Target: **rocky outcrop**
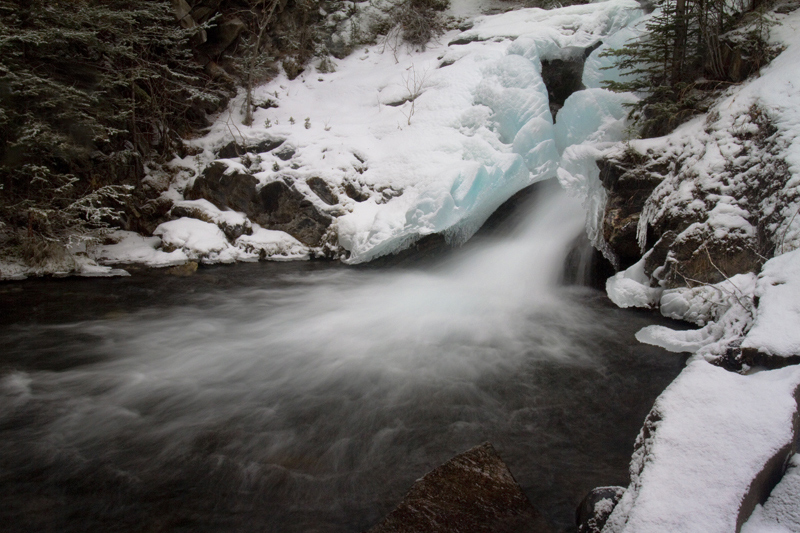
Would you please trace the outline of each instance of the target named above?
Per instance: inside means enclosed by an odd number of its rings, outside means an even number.
[[[603,228],[604,239],[617,258],[622,269],[626,268],[638,261],[642,254],[637,239],[637,228],[640,216],[647,199],[663,178],[660,168],[649,168],[643,165],[642,158],[633,152],[626,152],[618,159],[606,159],[598,161],[600,172],[600,179],[608,195],[604,213]]]
[[[226,159],[239,157],[245,154],[258,154],[274,150],[282,146],[286,139],[268,137],[262,140],[256,141],[252,143],[247,143],[235,141],[231,141],[220,149],[217,155],[222,159]]]
[[[740,117],[738,128],[731,130],[714,115],[709,117],[700,141],[685,134],[654,149],[637,151],[635,143],[622,147],[599,162],[601,182],[608,193],[603,222],[603,236],[608,246],[617,257],[622,268],[632,265],[648,252],[645,273],[655,285],[670,288],[719,283],[737,274],[759,271],[765,260],[773,256],[781,240],[777,230],[784,225],[786,213],[781,207],[797,200],[797,189],[788,186],[791,175],[781,155],[782,142],[767,112],[754,106],[747,115]],[[715,152],[738,154],[737,158],[716,156]]]
[[[259,212],[252,214],[252,219],[265,228],[285,231],[307,246],[319,246],[332,220],[331,216],[317,209],[315,205],[301,193],[287,180],[280,179],[264,185],[258,193],[259,205]]]
[[[229,209],[243,213],[252,221],[267,229],[283,231],[310,247],[318,247],[322,245],[333,217],[317,206],[295,187],[293,178],[286,176],[281,177],[260,187],[257,179],[250,174],[220,161],[214,161],[204,171],[185,192],[185,197],[189,200],[206,199],[220,209]],[[334,193],[323,183],[317,183],[311,179],[315,186],[311,188],[325,203],[333,205],[328,200],[335,199]],[[199,218],[191,214],[183,213],[175,216],[188,216]],[[234,233],[239,228],[231,228]]]
[[[378,525],[370,529],[368,533],[484,533],[548,533],[554,531],[529,501],[506,466],[489,443],[485,443],[459,455],[427,474],[415,483],[401,503]]]
[[[256,194],[257,179],[249,174],[235,170],[231,171],[225,162],[216,161],[211,163],[185,192],[184,196],[188,200],[206,199],[221,209],[229,208],[235,211],[244,212],[249,216],[260,211],[259,201]]]

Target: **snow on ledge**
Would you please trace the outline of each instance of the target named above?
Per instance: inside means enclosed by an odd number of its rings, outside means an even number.
[[[631,483],[603,529],[604,533],[674,533],[683,532],[728,533],[736,531],[757,504],[759,483],[770,470],[781,470],[785,460],[791,452],[797,428],[797,409],[796,396],[800,382],[800,366],[745,375],[733,373],[712,365],[696,356],[656,401],[637,440],[631,464]]]
[[[752,349],[773,356],[785,357],[792,356],[800,356],[800,292],[800,249],[772,258],[763,267],[758,279],[755,294],[759,298],[758,313],[754,323],[742,344],[742,349]]]

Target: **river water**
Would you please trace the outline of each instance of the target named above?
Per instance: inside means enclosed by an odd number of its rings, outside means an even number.
[[[324,263],[263,263],[203,268],[187,279],[144,271],[129,278],[38,280],[0,285],[0,522],[7,531],[202,531],[357,532],[370,528],[397,504],[414,480],[458,453],[486,441],[492,442],[532,501],[560,529],[572,527],[575,506],[594,485],[627,484],[627,468],[635,436],[654,399],[681,369],[683,358],[635,342],[634,332],[659,319],[648,313],[618,310],[598,290],[559,284],[568,247],[581,230],[583,214],[576,203],[552,188],[541,193],[524,223],[506,235],[477,242],[435,264],[410,268],[351,268]]]

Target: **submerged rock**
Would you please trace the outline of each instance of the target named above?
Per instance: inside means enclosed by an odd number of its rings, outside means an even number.
[[[553,531],[527,498],[503,461],[499,457],[490,443],[484,443],[459,455],[429,473],[415,483],[401,503],[378,525],[372,528],[369,533],[417,532],[422,533],[532,533]]]

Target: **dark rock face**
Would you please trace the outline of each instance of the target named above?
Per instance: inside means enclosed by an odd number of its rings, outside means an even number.
[[[169,212],[173,205],[171,200],[159,196],[158,198],[150,199],[136,207],[132,205],[127,206],[124,215],[124,222],[121,228],[146,235],[152,235],[158,225],[169,220]]]
[[[293,187],[281,179],[263,186],[257,195],[260,201],[260,210],[251,217],[259,224],[266,228],[284,231],[308,246],[316,246],[320,245],[329,225],[332,221],[332,217],[317,210],[313,203],[307,199]]]
[[[245,213],[249,215],[257,211],[258,207],[255,188],[258,182],[253,176],[245,173],[237,172],[226,174],[228,166],[221,162],[215,161],[206,168],[184,195],[186,199],[193,200],[205,198],[220,209],[228,208]]]
[[[276,151],[273,155],[284,161],[288,161],[294,156],[296,152],[294,148],[288,146],[284,146],[280,148],[282,149]]]
[[[361,202],[365,201],[370,198],[370,194],[354,183],[349,181],[344,183],[344,188],[346,195],[357,202]]]
[[[582,82],[582,78],[584,66],[584,58],[580,57],[572,60],[563,60],[559,59],[542,61],[542,78],[548,92],[551,113],[554,119],[559,109],[563,106],[566,99],[576,91],[584,89]]]
[[[715,239],[711,231],[680,234],[694,223],[704,223],[706,216],[703,212],[697,213],[687,209],[674,214],[667,212],[648,228],[644,247],[649,250],[645,257],[645,272],[668,288],[686,286],[693,283],[718,283],[737,273],[757,271],[763,260],[756,243],[740,235],[730,234],[723,239]],[[671,171],[668,164],[649,155],[625,151],[620,157],[598,161],[600,179],[608,194],[604,217],[603,232],[605,241],[617,257],[619,269],[625,269],[638,261],[643,255],[637,239],[637,232],[640,216],[648,201],[652,202],[656,189]]]
[[[549,532],[553,531],[528,500],[506,466],[488,442],[457,456],[428,474],[414,484],[402,502],[378,525],[371,529],[370,533],[418,532],[423,533],[498,533]]]
[[[212,58],[220,56],[226,49],[232,45],[247,28],[246,24],[238,16],[233,16],[221,22],[208,30],[208,40],[204,52]]]
[[[576,524],[578,533],[600,533],[614,508],[621,498],[625,491],[625,487],[613,486],[599,487],[592,490],[579,505],[576,511]]]
[[[796,201],[800,193],[790,183],[790,173],[782,154],[782,140],[768,111],[754,105],[742,118],[743,128],[729,131],[719,124],[719,116],[711,114],[707,120],[707,131],[717,131],[725,141],[705,140],[710,146],[718,142],[737,147],[740,157],[730,159],[710,180],[700,175],[695,163],[701,149],[689,144],[651,148],[641,154],[629,146],[599,162],[601,181],[608,194],[603,225],[604,240],[617,257],[619,268],[626,268],[645,256],[645,271],[652,283],[671,288],[718,283],[739,273],[758,272],[765,261],[774,255],[783,238],[775,229],[786,226],[786,212],[781,207]],[[738,222],[732,225],[714,214],[732,209]],[[637,231],[643,232],[641,244],[637,238]]]
[[[229,208],[243,213],[263,227],[286,232],[308,246],[319,246],[332,220],[331,216],[318,210],[313,204],[288,181],[280,180],[267,184],[258,191],[256,189],[258,182],[251,174],[236,172],[226,174],[228,167],[224,163],[217,161],[207,167],[203,173],[185,193],[187,199],[192,200],[205,198],[220,209]],[[248,228],[229,228],[229,238],[239,230],[246,232]]]
[[[774,369],[781,368],[792,365],[800,364],[800,355],[782,356],[777,356],[751,348],[743,348],[741,351],[741,362],[752,367],[763,367],[769,369]]]
[[[246,145],[232,141],[226,145],[219,151],[218,156],[221,159],[226,159],[238,157],[246,153],[257,154],[271,151],[279,147],[284,143],[285,139],[275,138],[268,138],[253,144]]]
[[[604,159],[598,162],[601,182],[608,193],[608,197],[605,210],[603,231],[605,241],[616,255],[621,269],[627,268],[640,259],[641,253],[636,234],[640,214],[647,199],[662,179],[658,173],[658,169],[645,169],[639,166],[641,162],[632,156],[621,160]]]
[[[338,204],[338,198],[334,192],[330,188],[324,180],[318,177],[313,177],[306,180],[306,182],[313,192],[328,205],[334,205]]]

